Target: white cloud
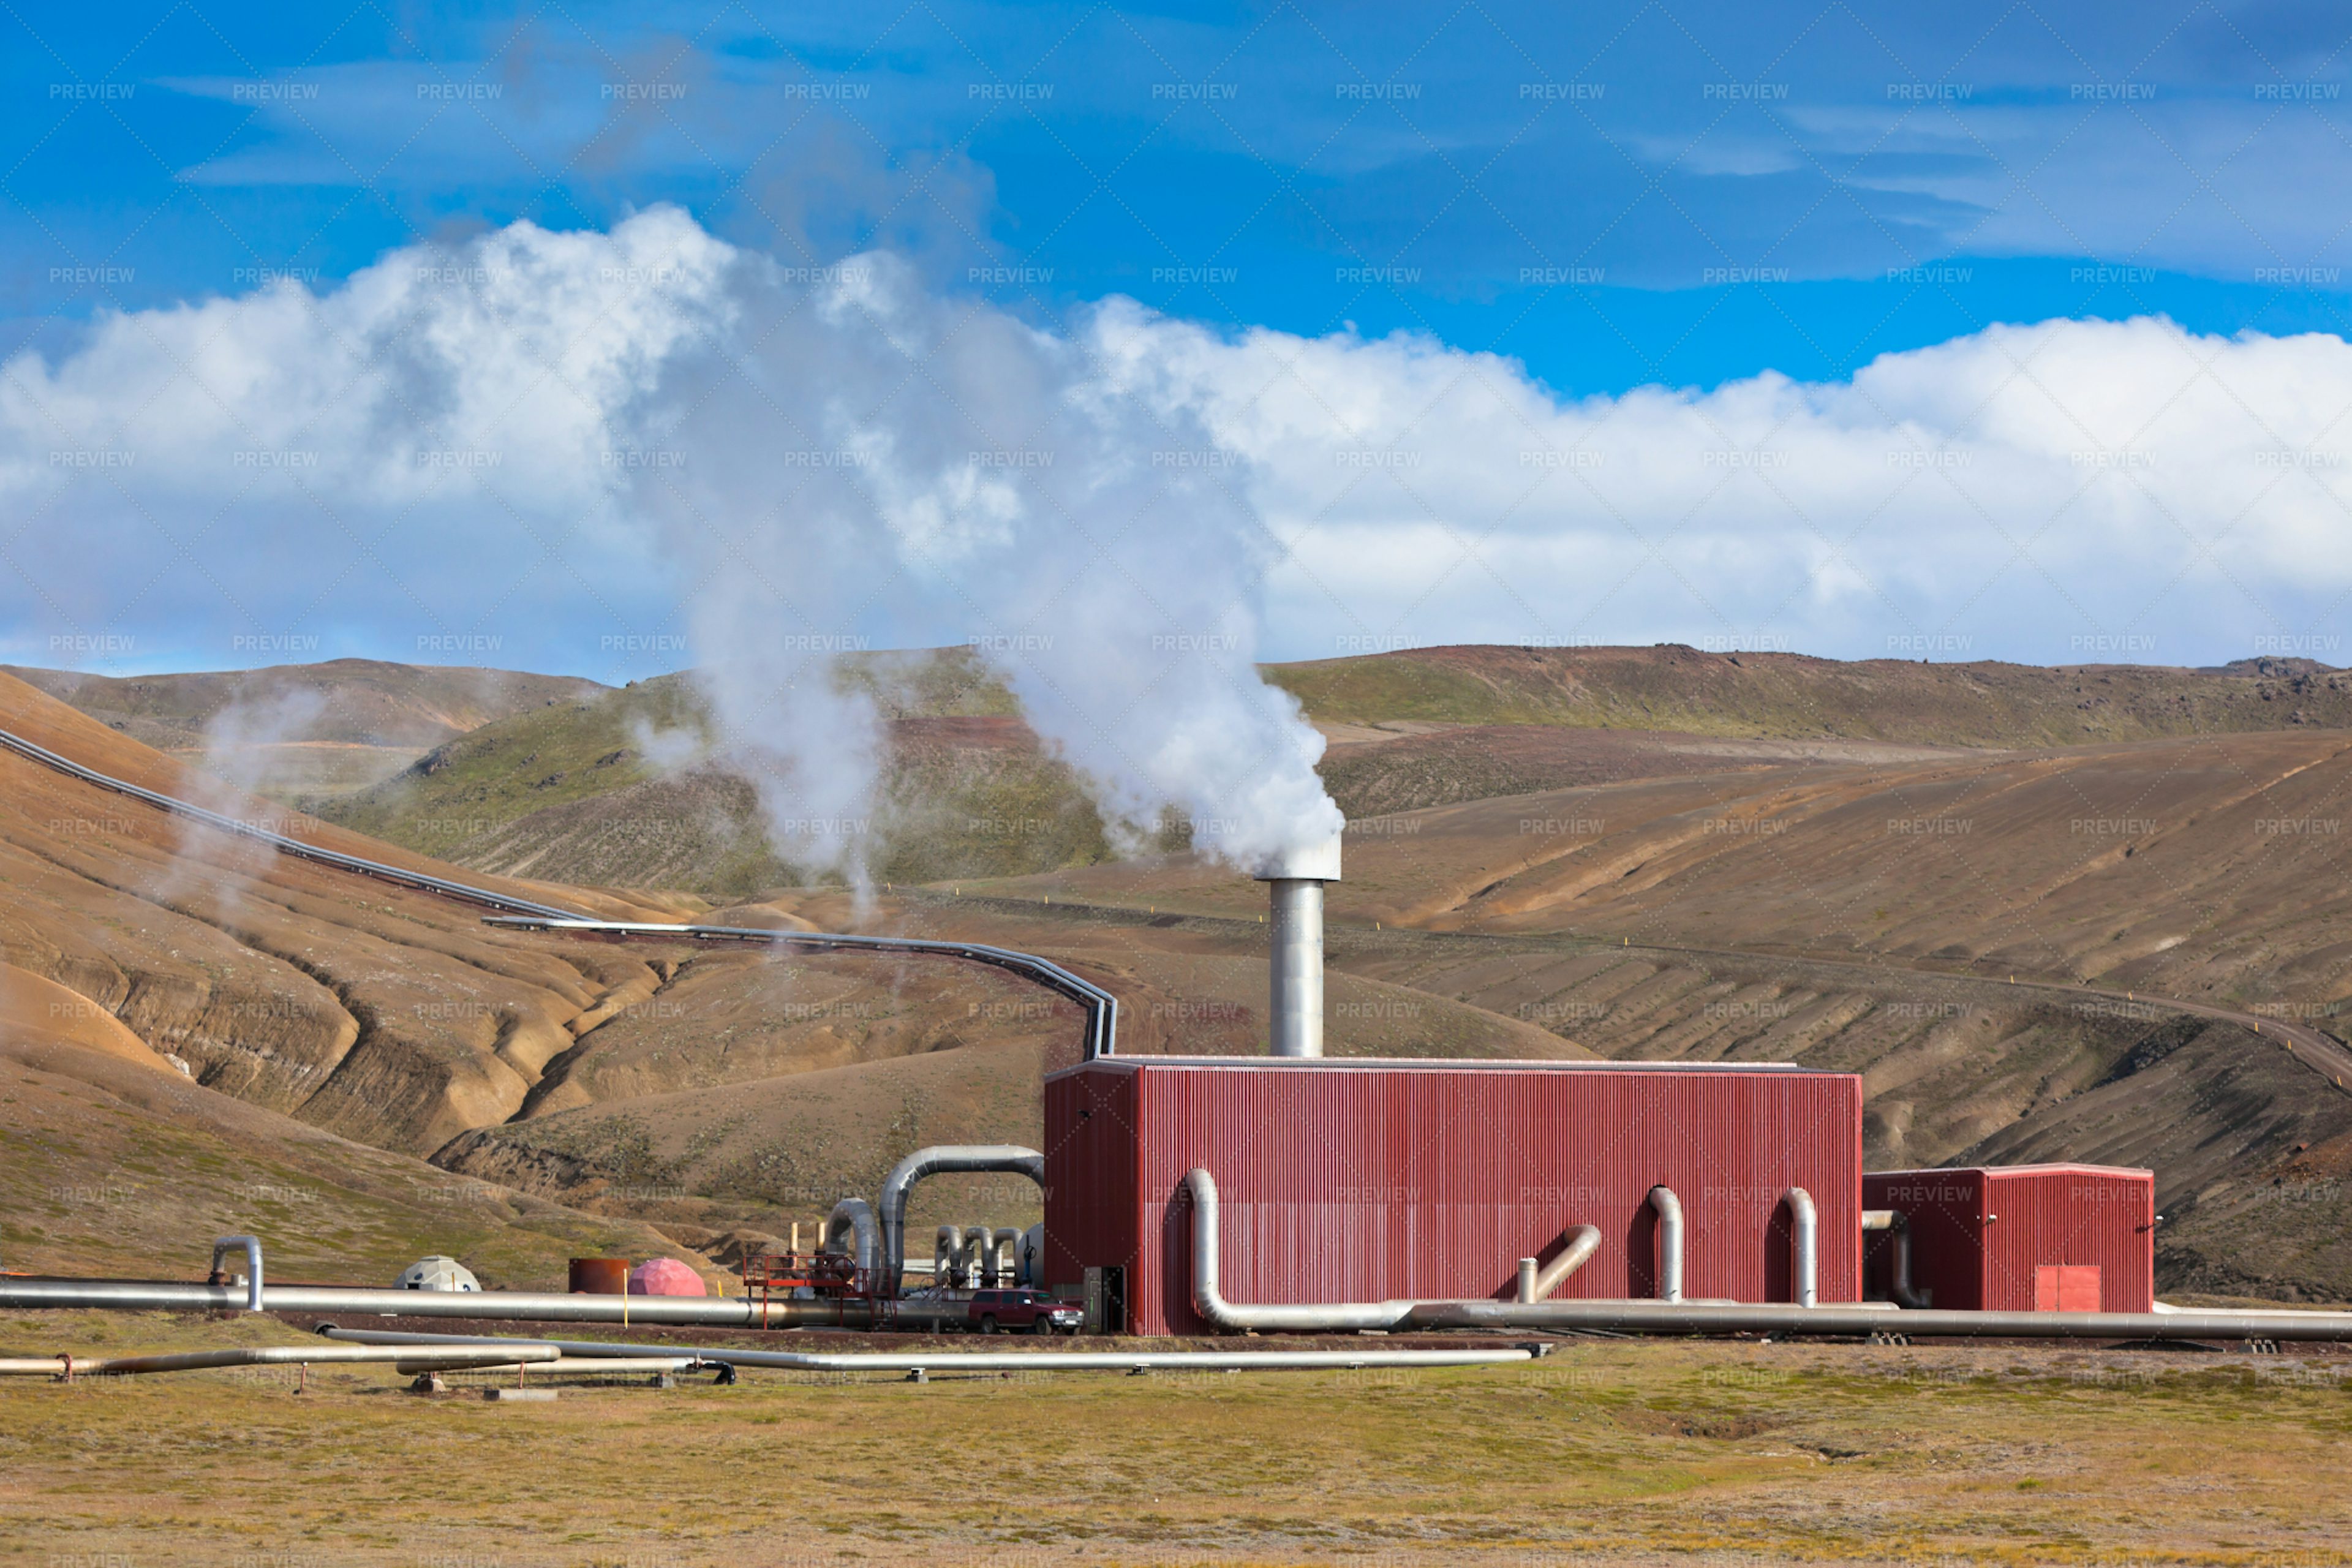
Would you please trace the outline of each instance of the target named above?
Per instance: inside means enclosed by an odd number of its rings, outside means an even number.
[[[2352,575],[2352,351],[2334,336],[2198,338],[2162,320],[2006,326],[1873,363],[1849,382],[1804,384],[1773,374],[1718,387],[1563,400],[1508,360],[1412,337],[1223,335],[1114,299],[1049,331],[973,300],[938,297],[887,255],[808,272],[725,245],[675,209],[654,209],[598,235],[514,226],[446,250],[405,249],[322,294],[284,283],[242,297],[101,318],[72,354],[0,365],[0,596],[22,661],[81,663],[93,637],[132,637],[136,662],[240,664],[236,638],[319,632],[320,650],[635,674],[640,647],[716,668],[729,738],[761,760],[777,832],[847,866],[857,849],[817,836],[862,816],[877,733],[872,710],[810,677],[832,648],[983,640],[1058,746],[1138,821],[1171,801],[1238,860],[1333,817],[1309,771],[1318,743],[1250,661],[1434,642],[1685,641],[1839,654],[2205,662],[2265,650],[2335,655]]]

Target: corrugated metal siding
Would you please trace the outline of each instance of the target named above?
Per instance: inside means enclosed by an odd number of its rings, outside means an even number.
[[[2148,1311],[2153,1302],[2153,1173],[2061,1166],[1987,1171],[1989,1210],[2000,1218],[1985,1226],[1985,1297],[1990,1310],[2032,1310],[2035,1300],[2036,1269],[2042,1266],[2094,1266],[2100,1268],[2100,1310]]]
[[[1866,1173],[1863,1184],[1864,1209],[1895,1209],[1904,1214],[1911,1230],[1913,1287],[1927,1293],[1929,1306],[1941,1310],[1975,1310],[1985,1309],[1982,1246],[1985,1184],[1982,1172],[1975,1169],[1938,1169],[1920,1171]],[[1872,1299],[1891,1300],[1892,1237],[1884,1232],[1870,1237],[1867,1282]]]
[[[1685,1205],[1686,1295],[1780,1301],[1792,1298],[1786,1188],[1806,1186],[1821,1213],[1821,1300],[1859,1299],[1860,1079],[1845,1074],[1595,1070],[1557,1066],[1315,1069],[1240,1063],[1129,1062],[1095,1063],[1048,1081],[1048,1259],[1129,1264],[1130,1325],[1142,1333],[1198,1331],[1190,1302],[1189,1212],[1181,1200],[1182,1178],[1196,1164],[1211,1170],[1223,1199],[1221,1268],[1230,1299],[1263,1302],[1508,1296],[1519,1256],[1551,1257],[1567,1226],[1598,1224],[1604,1245],[1560,1292],[1561,1299],[1654,1295],[1655,1234],[1645,1197],[1654,1184],[1672,1186]],[[1132,1147],[1116,1152],[1074,1123],[1082,1081],[1121,1079],[1134,1090]],[[1109,1188],[1097,1162],[1133,1171],[1129,1225],[1117,1226],[1094,1202],[1062,1195]]]
[[[1132,1075],[1114,1072],[1065,1073],[1048,1077],[1045,1083],[1046,1283],[1055,1286],[1080,1284],[1086,1266],[1108,1264],[1134,1268],[1136,1242],[1136,1188],[1135,1085]]]
[[[1933,1289],[1933,1307],[1993,1310],[2035,1310],[2037,1269],[2058,1265],[2100,1268],[2100,1310],[2148,1311],[2153,1306],[2153,1174],[2144,1170],[2063,1164],[1869,1173],[1864,1179],[1864,1206],[1901,1209],[1913,1226],[1913,1282]],[[1885,1277],[1874,1245],[1871,1282],[1879,1287]]]

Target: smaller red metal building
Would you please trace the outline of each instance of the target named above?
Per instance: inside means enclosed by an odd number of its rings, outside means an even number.
[[[1911,1285],[1937,1310],[2149,1312],[2153,1307],[2154,1181],[2149,1170],[2061,1163],[1873,1173],[1864,1176],[1864,1207],[1900,1212],[1911,1235]],[[1865,1261],[1865,1290],[1883,1300],[1890,1288],[1893,1251],[1890,1233],[1872,1233]]]
[[[1518,1258],[1556,1256],[1566,1227],[1590,1223],[1602,1231],[1602,1247],[1557,1293],[1559,1300],[1654,1297],[1658,1285],[1654,1185],[1673,1188],[1685,1212],[1685,1297],[1785,1302],[1793,1299],[1789,1188],[1805,1187],[1819,1213],[1819,1300],[1860,1299],[1861,1082],[1857,1077],[1778,1065],[1165,1058],[1106,1058],[1047,1076],[1045,1093],[1046,1279],[1075,1284],[1092,1268],[1116,1271],[1127,1330],[1148,1335],[1207,1331],[1191,1301],[1189,1171],[1206,1168],[1221,1191],[1220,1274],[1227,1298],[1248,1304],[1510,1297]]]

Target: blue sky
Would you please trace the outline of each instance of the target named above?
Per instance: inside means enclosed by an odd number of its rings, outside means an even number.
[[[1654,643],[1888,657],[2209,663],[2273,652],[2344,662],[2352,614],[2352,121],[2343,103],[2352,19],[2314,5],[1537,5],[757,7],[40,7],[0,16],[0,659],[128,670],[357,654],[631,677],[722,655],[736,629],[776,619],[811,647],[1005,638],[1025,551],[1088,563],[1057,607],[1068,621],[1281,659],[1448,642]],[[744,561],[841,555],[835,600],[778,583],[718,616]],[[1231,567],[1208,594],[1168,594],[1168,541]],[[1024,445],[1033,426],[1066,432],[1065,467]]]
[[[880,243],[916,256],[940,289],[975,290],[1045,321],[1109,292],[1218,326],[1429,331],[1457,346],[1511,354],[1563,394],[1713,383],[1769,368],[1809,380],[1999,321],[2166,312],[2196,331],[2343,330],[2352,130],[2341,96],[2347,23],[2320,7],[2189,5],[2030,8],[1612,4],[1581,5],[1171,7],[637,5],[511,9],[152,5],[12,12],[0,132],[9,343],[55,344],[92,310],[242,291],[278,272],[328,284],[396,246],[528,218],[552,227],[606,226],[639,205],[674,201],[726,238],[819,264]]]

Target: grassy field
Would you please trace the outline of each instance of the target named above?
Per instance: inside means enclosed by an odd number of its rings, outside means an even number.
[[[0,1391],[0,1562],[151,1564],[799,1564],[921,1561],[984,1563],[1892,1563],[2327,1564],[2352,1562],[2352,1509],[2336,1483],[2351,1416],[2352,1356],[1575,1341],[1528,1367],[1231,1375],[936,1376],[931,1382],[752,1373],[738,1386],[572,1388],[551,1405],[491,1405],[469,1391],[412,1397],[388,1369],[327,1372],[300,1394],[279,1369],[76,1384],[11,1380]],[[290,1325],[54,1314],[5,1321],[11,1351],[291,1342]]]

